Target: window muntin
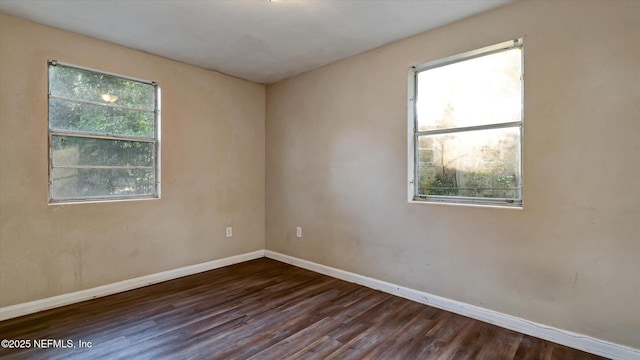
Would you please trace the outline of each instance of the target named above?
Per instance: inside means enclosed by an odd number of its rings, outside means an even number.
[[[68,202],[128,200],[129,199],[159,198],[159,86],[154,83],[60,63],[49,60],[49,195],[51,203]]]
[[[466,203],[485,203],[508,206],[522,205],[522,105],[523,93],[522,40],[518,39],[410,68],[409,120],[410,132],[409,146],[410,174],[409,200]],[[433,149],[433,162],[424,161],[424,149]]]

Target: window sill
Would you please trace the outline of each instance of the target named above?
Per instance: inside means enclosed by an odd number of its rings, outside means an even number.
[[[425,205],[434,205],[457,206],[471,207],[490,208],[506,209],[515,210],[523,210],[523,203],[497,203],[493,202],[469,201],[442,200],[424,199],[411,199],[407,202],[410,204]]]
[[[119,198],[115,198],[111,199],[107,198],[101,198],[81,200],[80,199],[72,200],[50,200],[48,205],[64,205],[87,204],[107,203],[122,202],[144,201],[153,200],[159,200],[161,196],[149,196],[151,197]]]

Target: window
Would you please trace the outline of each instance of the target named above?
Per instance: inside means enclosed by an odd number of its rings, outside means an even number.
[[[523,68],[522,39],[517,39],[409,68],[409,201],[438,202],[499,205],[504,206],[522,206],[522,137],[523,115]]]
[[[159,106],[159,88],[156,83],[110,74],[50,60],[48,65],[49,87],[48,95],[49,111],[49,203],[59,203],[159,198],[159,139],[160,135]]]

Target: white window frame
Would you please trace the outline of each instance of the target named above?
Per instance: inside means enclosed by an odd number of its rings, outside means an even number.
[[[522,209],[523,203],[524,174],[523,170],[524,118],[524,53],[523,38],[518,38],[493,45],[413,66],[408,69],[408,142],[408,179],[407,186],[408,202],[415,204],[441,204],[475,206]],[[417,73],[427,70],[515,48],[520,48],[522,52],[521,59],[521,113],[520,120],[516,126],[520,128],[520,168],[519,199],[511,200],[484,198],[476,198],[457,196],[418,196],[417,165],[419,160],[418,135],[425,133],[418,130],[416,107]],[[491,124],[473,127],[478,130],[504,128],[506,124]],[[506,127],[515,127],[513,122]]]
[[[161,90],[160,85],[156,82],[95,69],[69,63],[61,62],[57,60],[49,59],[47,62],[47,73],[48,75],[50,66],[62,66],[95,73],[101,75],[106,75],[136,82],[152,85],[154,88],[154,139],[128,136],[120,136],[111,134],[91,133],[69,130],[57,130],[51,128],[51,113],[47,115],[48,141],[48,193],[49,205],[57,205],[86,203],[132,201],[161,199],[161,182],[160,180],[161,172]],[[57,199],[53,198],[52,191],[54,183],[53,176],[53,151],[52,142],[53,136],[69,136],[82,137],[96,139],[153,142],[154,160],[153,164],[154,176],[154,190],[152,194],[146,195],[116,195],[100,197],[91,196],[87,197],[80,196],[72,198]],[[48,103],[54,98],[48,90],[47,93]],[[93,102],[74,99],[74,101],[91,103]],[[48,89],[52,85],[48,84]],[[103,106],[109,106],[107,103]]]

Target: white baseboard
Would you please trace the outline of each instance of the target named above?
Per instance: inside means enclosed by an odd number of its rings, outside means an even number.
[[[118,282],[75,292],[24,303],[8,306],[0,308],[0,321],[79,302],[118,293],[153,284],[182,277],[255,259],[264,257],[264,249],[252,252],[238,255],[161,272]]]
[[[621,360],[640,359],[640,350],[553,327],[457,301],[438,296],[349,272],[268,250],[264,250],[266,257],[319,273],[378,290],[421,303],[522,333],[612,359]]]

